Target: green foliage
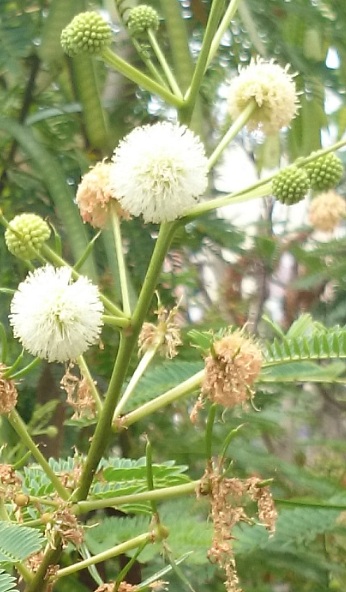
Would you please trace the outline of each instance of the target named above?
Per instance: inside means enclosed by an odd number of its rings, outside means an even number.
[[[0,570],[0,592],[19,592],[16,588],[15,582],[15,578],[14,578],[10,575],[1,569]]]
[[[43,538],[39,531],[31,528],[16,524],[12,524],[7,522],[1,521],[0,524],[0,563],[17,563],[25,559],[31,554],[40,550],[44,542]]]

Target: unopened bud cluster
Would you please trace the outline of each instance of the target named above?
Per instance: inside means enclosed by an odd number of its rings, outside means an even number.
[[[25,213],[15,217],[11,222],[5,233],[5,240],[7,247],[12,254],[19,258],[26,260],[34,259],[46,240],[48,240],[51,231],[47,223],[38,215],[29,213]]]
[[[61,44],[63,49],[68,56],[73,57],[81,53],[97,54],[102,52],[103,49],[110,44],[112,36],[112,30],[109,24],[103,19],[101,15],[93,11],[89,11],[78,14],[64,29],[61,34]]]
[[[159,26],[159,18],[158,14],[154,8],[150,6],[144,4],[134,7],[129,13],[127,23],[128,28],[130,33],[134,36],[139,36],[146,32],[149,28],[150,29],[155,32]]]
[[[343,165],[341,159],[337,157],[334,153],[328,153],[307,164],[304,168],[309,178],[311,187],[314,191],[326,191],[336,186],[341,180],[343,173]]]
[[[272,185],[272,191],[276,198],[282,203],[286,205],[292,205],[302,200],[308,191],[309,187],[309,178],[304,170],[293,165],[286,168],[279,172],[273,180]]]
[[[328,153],[317,158],[303,167],[299,168],[295,165],[289,166],[278,173],[272,181],[272,191],[275,197],[283,204],[290,205],[297,203],[305,197],[309,189],[316,191],[326,191],[336,186],[341,180],[343,173],[343,166],[341,160],[334,153]]]

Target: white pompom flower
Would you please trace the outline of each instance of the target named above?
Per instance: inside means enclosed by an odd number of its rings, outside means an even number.
[[[113,160],[114,164],[111,175],[111,182],[118,200],[123,208],[134,216],[143,216],[145,222],[159,223],[172,221],[182,216],[186,210],[194,206],[207,187],[208,163],[203,145],[199,138],[185,126],[168,122],[161,122],[136,128],[121,141],[114,153]]]
[[[256,103],[257,107],[247,123],[247,126],[251,131],[259,127],[267,134],[274,133],[289,125],[298,112],[298,97],[293,75],[289,73],[289,65],[283,68],[272,60],[267,62],[258,57],[247,66],[241,69],[239,75],[231,81],[228,94],[228,106],[231,117],[235,120],[253,99]]]
[[[26,279],[20,283],[11,303],[10,322],[13,328],[14,336],[19,339],[24,348],[33,355],[51,361],[63,362],[75,359],[98,341],[102,326],[103,307],[97,286],[93,285],[88,278],[81,276],[73,283],[71,276],[71,270],[66,267],[56,269],[50,264],[29,273]]]

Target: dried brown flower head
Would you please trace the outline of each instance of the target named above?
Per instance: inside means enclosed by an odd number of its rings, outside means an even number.
[[[200,495],[208,490],[211,506],[211,516],[214,530],[212,544],[208,554],[209,559],[225,571],[226,576],[225,585],[227,592],[242,592],[239,582],[234,555],[232,540],[232,528],[241,521],[252,524],[254,519],[246,513],[245,505],[249,499],[257,503],[259,519],[270,533],[274,532],[277,515],[269,489],[265,486],[262,487],[260,478],[252,477],[248,479],[226,478],[220,465],[214,466],[210,462],[200,485]]]
[[[238,330],[214,342],[212,352],[205,360],[205,374],[202,386],[202,394],[207,396],[214,402],[229,408],[246,401],[250,398],[253,392],[252,387],[259,374],[263,360],[261,350],[251,337],[245,335],[239,330]]]
[[[126,219],[130,218],[129,214],[121,207],[110,184],[110,174],[113,164],[103,161],[98,163],[93,167],[83,176],[76,193],[76,200],[83,221],[90,223],[93,227],[102,228],[106,225],[109,215],[109,208],[111,204],[116,206],[116,211],[119,217]]]
[[[18,394],[15,384],[14,380],[9,380],[3,377],[4,374],[7,368],[4,364],[0,363],[0,414],[7,414],[15,408],[17,402]]]
[[[46,530],[45,534],[52,547],[55,548],[55,544],[56,534],[60,537],[64,548],[70,542],[77,546],[83,543],[84,537],[83,529],[80,523],[78,523],[76,516],[70,512],[69,508],[64,508],[53,513],[46,526]]]
[[[94,417],[96,409],[94,396],[93,397],[89,383],[85,378],[79,378],[71,372],[74,366],[71,362],[60,382],[61,387],[67,394],[67,403],[71,405],[74,410],[73,419],[78,419],[82,417]]]
[[[138,339],[139,351],[140,354],[153,349],[158,349],[159,353],[163,356],[171,359],[177,355],[177,348],[182,342],[180,336],[180,329],[175,319],[178,311],[178,307],[174,307],[169,313],[164,307],[160,306],[157,311],[158,320],[157,325],[147,322],[143,324],[141,332]]]

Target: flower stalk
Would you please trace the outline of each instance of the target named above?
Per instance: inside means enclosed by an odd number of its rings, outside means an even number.
[[[204,376],[204,370],[200,371],[177,386],[169,390],[155,399],[144,404],[135,410],[125,415],[119,420],[115,422],[114,427],[115,429],[118,425],[122,428],[126,428],[138,421],[141,420],[154,412],[190,394],[200,387]]]

